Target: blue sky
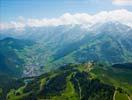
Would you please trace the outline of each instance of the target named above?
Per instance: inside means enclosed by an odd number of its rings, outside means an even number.
[[[128,5],[122,6],[113,4],[112,1],[113,0],[0,0],[0,22],[7,22],[12,20],[16,20],[19,16],[23,16],[25,18],[35,18],[39,19],[44,18],[49,18],[56,17],[60,16],[65,13],[72,13],[70,14],[79,13],[87,13],[94,14],[101,11],[108,11],[118,9],[126,9],[130,11],[132,11],[132,5]]]

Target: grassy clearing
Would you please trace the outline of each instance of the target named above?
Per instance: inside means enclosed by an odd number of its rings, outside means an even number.
[[[72,74],[68,76],[67,79],[67,83],[66,88],[62,93],[60,96],[55,96],[51,99],[54,100],[79,100],[77,93],[76,93],[73,85],[70,81],[71,76]]]
[[[115,100],[129,100],[127,95],[123,93],[119,93],[118,90],[115,95]]]

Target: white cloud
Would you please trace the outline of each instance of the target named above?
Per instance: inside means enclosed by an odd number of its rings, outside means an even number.
[[[113,0],[113,4],[121,6],[131,6],[132,4],[132,0]]]
[[[22,30],[26,27],[37,27],[50,26],[67,25],[73,25],[77,24],[87,26],[91,26],[98,23],[103,23],[109,21],[117,21],[124,24],[128,25],[132,27],[132,12],[128,11],[124,9],[118,9],[120,10],[107,11],[103,11],[94,15],[91,15],[87,13],[82,13],[72,14],[74,15],[67,13],[57,18],[45,19],[47,18],[41,19],[24,19],[23,17],[19,17],[17,21],[12,21],[9,23],[0,23],[0,29],[2,29],[0,30],[13,28],[17,30]]]

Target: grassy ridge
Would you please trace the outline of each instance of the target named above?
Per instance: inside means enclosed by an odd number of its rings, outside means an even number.
[[[112,100],[113,96],[115,90],[113,86],[105,84],[101,82],[97,79],[92,79],[92,76],[90,76],[89,71],[93,65],[89,63],[88,64],[84,64],[76,65],[71,64],[64,66],[59,69],[48,73],[32,79],[33,80],[28,80],[28,84],[17,89],[16,90],[12,90],[8,93],[7,98],[8,96],[8,100],[27,100],[31,99],[32,100],[49,99],[56,100],[60,99],[65,100],[85,100],[89,98],[91,100],[95,100],[99,99],[104,100]]]

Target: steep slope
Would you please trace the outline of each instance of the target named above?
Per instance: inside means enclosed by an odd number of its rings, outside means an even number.
[[[19,77],[21,76],[23,72],[23,68],[24,60],[19,58],[18,53],[17,55],[18,50],[19,52],[23,49],[24,49],[25,46],[29,46],[33,44],[29,41],[24,40],[20,40],[12,38],[6,38],[2,40],[0,40],[0,73],[7,74],[13,76]]]
[[[90,72],[93,76],[101,80],[101,82],[105,83],[106,84],[112,85],[116,87],[115,96],[116,94],[118,98],[114,100],[120,100],[123,96],[123,98],[127,96],[127,99],[124,100],[131,100],[132,98],[132,82],[131,78],[132,74],[132,69],[131,71],[130,66],[132,66],[132,64],[131,63],[127,64],[115,64],[111,66],[111,65],[104,64],[100,63],[99,63],[97,64],[96,64]],[[131,99],[128,99],[129,98]]]

